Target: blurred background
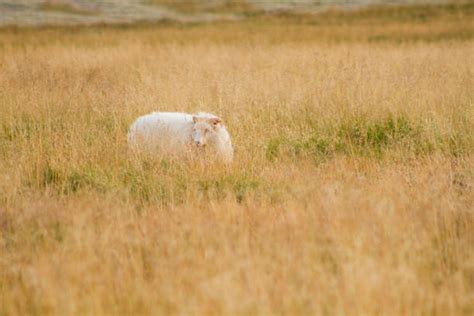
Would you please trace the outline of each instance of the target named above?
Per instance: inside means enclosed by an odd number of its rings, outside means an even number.
[[[275,0],[271,1],[253,0],[186,0],[182,1],[162,0],[116,0],[112,1],[102,0],[91,1],[83,0],[0,0],[0,25],[37,25],[68,24],[72,25],[106,23],[157,22],[167,20],[182,22],[196,22],[222,20],[231,20],[240,19],[257,14],[288,12],[316,12],[334,9],[352,10],[358,8],[367,6],[407,4],[437,4],[449,2],[444,0],[384,0]]]

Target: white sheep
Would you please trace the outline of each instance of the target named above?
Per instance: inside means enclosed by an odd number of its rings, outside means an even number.
[[[216,157],[225,163],[230,163],[233,159],[233,148],[229,134],[221,119],[213,114],[207,113],[202,113],[192,114],[173,112],[155,112],[139,117],[130,127],[128,134],[128,142],[129,146],[134,152],[141,151],[153,154],[160,154],[170,156],[177,156],[188,155],[192,157],[206,151],[215,154]]]

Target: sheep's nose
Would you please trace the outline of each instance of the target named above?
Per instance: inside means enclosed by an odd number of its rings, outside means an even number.
[[[200,141],[195,141],[196,147],[202,148],[206,146],[206,144],[204,142]]]

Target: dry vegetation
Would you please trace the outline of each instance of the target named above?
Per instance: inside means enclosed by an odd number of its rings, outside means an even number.
[[[143,3],[149,5],[155,5],[179,12],[191,14],[202,13],[228,13],[248,15],[249,14],[254,14],[261,11],[258,7],[252,4],[251,1],[239,0],[223,0],[217,1],[195,0],[178,1],[166,0],[143,0]]]
[[[365,13],[339,16],[340,23],[321,23],[335,18],[335,12],[319,18],[261,17],[237,23],[119,27],[3,29],[0,34],[0,315],[51,314],[315,314],[472,315],[474,311],[474,150],[474,82],[472,5],[451,11],[436,9],[419,21],[418,16],[377,19]],[[211,111],[223,116],[236,145],[236,163],[228,168],[163,160],[133,160],[126,155],[126,129],[136,116],[154,110]]]

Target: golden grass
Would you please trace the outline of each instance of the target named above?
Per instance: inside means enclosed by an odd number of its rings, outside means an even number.
[[[438,36],[459,29],[472,35],[472,21],[443,19],[426,22],[392,22],[384,28],[377,24],[356,23],[350,27],[315,25],[285,18],[285,27],[272,18],[252,22],[175,26],[12,29],[0,31],[0,289],[0,315],[49,314],[312,314],[471,315],[474,311],[474,200],[473,181],[474,73],[472,37]],[[126,135],[128,125],[139,115],[154,110],[183,111],[209,110],[223,117],[236,145],[236,162],[229,168],[158,159],[135,160],[127,156]],[[373,34],[387,36],[387,40],[369,41]]]
[[[222,13],[245,14],[253,14],[260,11],[262,11],[250,2],[243,0],[232,0],[212,1],[192,0],[182,1],[160,0],[144,0],[143,3],[149,5],[154,5],[187,14],[206,13]]]
[[[90,15],[94,15],[99,13],[92,10],[87,10],[80,7],[67,2],[56,1],[52,0],[47,0],[39,5],[39,8],[44,11],[49,11],[56,12],[73,14]]]

